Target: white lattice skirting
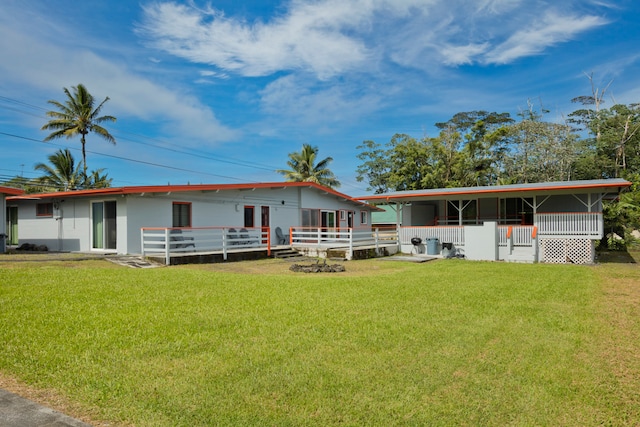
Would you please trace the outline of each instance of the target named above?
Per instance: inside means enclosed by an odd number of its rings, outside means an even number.
[[[541,250],[541,261],[548,263],[563,263],[590,264],[594,262],[595,256],[595,241],[588,239],[541,238],[540,242]]]

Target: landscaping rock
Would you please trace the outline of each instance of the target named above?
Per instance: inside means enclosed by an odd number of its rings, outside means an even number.
[[[314,264],[305,265],[301,264],[292,264],[289,269],[294,272],[316,273],[325,272],[342,272],[346,271],[344,266],[339,264],[327,265],[325,260],[323,264],[320,264],[319,261]]]

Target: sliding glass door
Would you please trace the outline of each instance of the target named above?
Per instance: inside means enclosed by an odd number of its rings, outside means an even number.
[[[92,202],[92,249],[103,249],[116,250],[116,238],[117,234],[116,229],[116,201],[104,201],[100,202]]]

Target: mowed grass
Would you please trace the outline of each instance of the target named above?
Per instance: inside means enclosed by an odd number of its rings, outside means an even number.
[[[52,390],[83,407],[93,418],[123,425],[152,426],[239,425],[245,426],[366,425],[634,425],[640,417],[637,379],[639,342],[614,351],[620,343],[640,337],[636,306],[606,304],[609,297],[624,301],[624,290],[607,292],[603,278],[619,268],[609,265],[598,267],[485,263],[451,260],[419,264],[373,260],[347,262],[347,273],[313,275],[288,273],[286,263],[273,260],[238,264],[241,274],[227,266],[190,266],[139,270],[114,266],[104,261],[0,264],[0,371],[36,388]],[[618,277],[634,286],[639,271],[632,267]]]

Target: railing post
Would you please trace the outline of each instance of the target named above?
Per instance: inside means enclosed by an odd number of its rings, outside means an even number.
[[[531,235],[534,252],[534,262],[538,262],[539,260],[539,246],[537,240],[537,234],[538,230],[537,226],[534,226],[532,230],[532,235]]]
[[[350,260],[353,259],[353,228],[348,228],[349,242],[349,258]]]
[[[145,250],[144,233],[144,228],[141,228],[141,257],[144,258],[145,256]]]
[[[375,231],[375,246],[376,254],[380,253],[379,252],[379,228],[376,228]]]
[[[271,241],[270,228],[268,227],[266,228],[267,236],[267,254],[270,258],[271,254]]]
[[[169,228],[165,228],[165,263],[166,265],[170,265],[170,244],[171,246],[170,239],[170,230]]]
[[[226,228],[222,228],[222,240],[223,260],[226,261],[227,261],[227,237],[228,237]]]

